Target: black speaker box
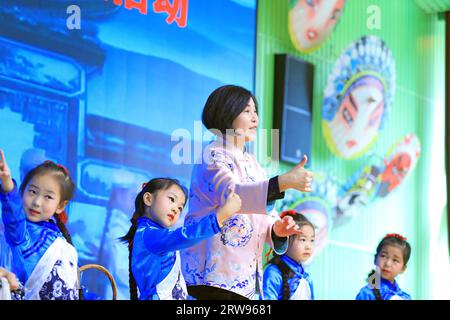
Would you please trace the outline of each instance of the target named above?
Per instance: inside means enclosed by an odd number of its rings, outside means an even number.
[[[273,124],[273,128],[281,130],[279,136],[280,160],[288,163],[297,164],[302,158],[305,153],[308,157],[308,164],[310,164],[311,158],[310,152],[312,139],[312,120],[314,66],[310,63],[295,57],[284,54],[275,54],[275,61],[274,109]]]

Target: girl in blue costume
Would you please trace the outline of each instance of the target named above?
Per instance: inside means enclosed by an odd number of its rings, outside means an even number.
[[[377,272],[373,269],[368,278],[369,284],[362,288],[356,298],[356,300],[411,300],[410,295],[400,289],[395,279],[397,276],[405,271],[411,252],[411,248],[405,237],[395,233],[386,235],[379,244],[376,250],[375,261]]]
[[[193,245],[219,232],[224,221],[240,210],[241,202],[239,196],[230,189],[225,204],[196,223],[187,225],[176,229],[170,229],[178,220],[186,202],[188,192],[177,180],[168,178],[156,178],[143,185],[143,189],[137,196],[135,202],[135,211],[131,220],[132,226],[126,235],[120,239],[129,245],[129,260],[130,294],[131,300],[137,300],[139,287],[139,300],[182,300],[187,299],[187,291],[185,282],[181,272],[179,250]]]
[[[2,150],[0,150],[0,172],[1,188],[0,197],[2,205],[2,217],[5,228],[5,237],[12,250],[13,256],[13,270],[16,274],[20,282],[24,283],[24,300],[77,300],[79,284],[78,279],[78,256],[76,250],[71,244],[71,238],[65,226],[67,219],[65,208],[74,194],[75,186],[66,168],[51,161],[47,161],[28,172],[18,190],[15,182],[12,178]]]
[[[274,256],[268,263],[268,265],[264,272],[263,283],[264,297],[268,300],[314,300],[313,284],[308,273],[304,269],[303,264],[311,258],[314,250],[315,230],[311,222],[303,215],[293,210],[281,212],[280,217],[291,216],[301,231],[301,234],[290,237],[288,249],[285,254],[281,255],[274,254]]]

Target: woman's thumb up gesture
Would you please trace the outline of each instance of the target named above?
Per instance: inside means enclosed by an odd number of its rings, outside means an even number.
[[[311,186],[313,179],[313,173],[304,168],[305,164],[306,164],[308,159],[305,154],[300,163],[294,166],[291,170],[284,174],[279,176],[278,179],[280,190],[282,192],[290,188],[298,190],[302,192],[308,192],[312,191]]]

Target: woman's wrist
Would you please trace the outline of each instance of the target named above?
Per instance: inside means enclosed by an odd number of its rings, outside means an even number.
[[[223,207],[219,207],[216,212],[217,221],[219,225],[219,227],[222,227],[225,220],[227,220],[230,216],[224,209]]]
[[[283,192],[290,188],[290,183],[288,173],[284,173],[286,174],[279,175],[278,178],[278,183],[280,192]]]
[[[267,195],[267,202],[268,204],[276,200],[283,199],[285,195],[285,193],[280,190],[278,175],[269,179]]]

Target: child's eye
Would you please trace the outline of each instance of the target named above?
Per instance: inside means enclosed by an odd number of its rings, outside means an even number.
[[[176,201],[175,200],[173,197],[169,197],[169,198],[171,201],[172,202]]]
[[[32,194],[35,194],[36,193],[35,190],[29,189],[28,192]]]
[[[45,196],[46,198],[52,200],[54,198],[51,196],[47,196],[49,195]]]

